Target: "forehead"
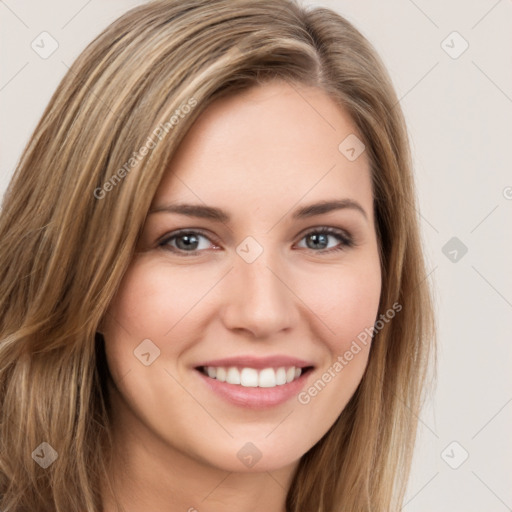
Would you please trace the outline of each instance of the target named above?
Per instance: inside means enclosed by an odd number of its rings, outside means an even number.
[[[361,137],[350,115],[322,90],[283,82],[270,82],[215,101],[201,114],[187,134],[174,156],[154,199],[153,206],[159,206],[166,202],[180,200],[236,207],[255,205],[280,205],[281,209],[297,204],[304,196],[304,203],[317,199],[351,197],[365,204],[370,211],[372,202],[370,169],[365,152],[351,162],[340,150],[340,145],[349,135]]]

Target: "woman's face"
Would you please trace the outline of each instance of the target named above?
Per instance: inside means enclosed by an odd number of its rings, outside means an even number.
[[[356,340],[376,320],[381,289],[381,276],[373,212],[370,167],[352,120],[322,90],[274,82],[216,101],[200,117],[185,138],[155,196],[136,254],[102,324],[108,364],[116,386],[110,390],[118,429],[133,432],[158,448],[162,456],[175,453],[206,465],[237,472],[267,471],[293,464],[318,441],[334,423],[357,388],[366,366],[370,346]],[[339,202],[338,208],[311,207],[326,202]]]

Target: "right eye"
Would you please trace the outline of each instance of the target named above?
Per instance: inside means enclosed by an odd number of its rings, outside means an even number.
[[[180,230],[165,237],[158,245],[162,248],[183,256],[195,255],[203,250],[209,248],[207,247],[213,243],[201,243],[201,239],[208,240],[210,239],[204,234],[198,231],[188,230]]]

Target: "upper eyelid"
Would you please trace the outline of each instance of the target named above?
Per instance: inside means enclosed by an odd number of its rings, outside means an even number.
[[[157,240],[157,244],[162,244],[169,240],[184,234],[192,233],[197,234],[204,237],[208,239],[212,242],[215,243],[214,237],[203,230],[198,228],[188,228],[184,229],[180,229],[166,234],[161,237]]]

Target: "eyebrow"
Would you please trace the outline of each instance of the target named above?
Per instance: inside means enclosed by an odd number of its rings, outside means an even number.
[[[230,214],[220,208],[198,204],[175,203],[153,208],[149,212],[149,214],[162,213],[175,213],[192,217],[202,218],[224,223],[228,223],[232,220]],[[356,201],[349,199],[341,199],[339,200],[327,200],[314,203],[299,208],[293,213],[292,218],[296,220],[304,219],[338,210],[342,210],[349,209],[358,211],[368,220],[367,214],[363,207]]]

